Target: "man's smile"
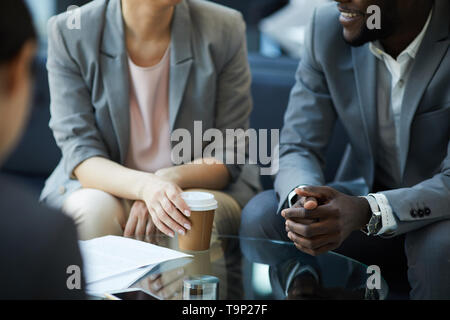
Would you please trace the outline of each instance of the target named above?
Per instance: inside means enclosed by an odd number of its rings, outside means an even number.
[[[341,13],[339,19],[340,23],[342,24],[344,28],[351,28],[355,26],[360,23],[364,19],[365,15],[363,12],[342,7],[342,6],[338,5],[338,8]]]

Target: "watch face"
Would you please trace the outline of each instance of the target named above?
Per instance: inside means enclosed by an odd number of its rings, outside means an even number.
[[[368,228],[369,234],[374,234],[378,233],[378,232],[381,228],[381,216],[372,216],[372,217],[369,223]]]

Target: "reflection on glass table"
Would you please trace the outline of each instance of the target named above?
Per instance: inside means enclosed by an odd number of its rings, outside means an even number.
[[[162,263],[134,284],[132,287],[144,289],[163,299],[172,300],[183,300],[183,282],[189,277],[207,276],[218,279],[217,297],[221,300],[248,300],[261,299],[268,300],[303,299],[386,299],[388,292],[388,286],[380,274],[377,281],[373,281],[374,277],[372,272],[364,265],[354,260],[332,252],[317,257],[313,257],[303,253],[294,247],[292,243],[259,239],[242,238],[233,236],[213,236],[210,250],[202,252],[188,252],[194,258],[185,258]],[[178,250],[177,240],[159,236],[145,240],[151,243]]]

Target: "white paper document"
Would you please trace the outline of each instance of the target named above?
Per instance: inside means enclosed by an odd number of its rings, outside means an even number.
[[[92,287],[100,288],[104,286],[118,287],[110,290],[121,289],[130,285],[141,276],[145,275],[144,271],[149,272],[152,267],[163,262],[175,259],[189,257],[189,255],[173,250],[161,247],[144,242],[122,237],[114,236],[108,236],[80,242],[79,243],[84,265],[83,271],[90,292]],[[134,278],[134,281],[129,279]]]
[[[91,294],[96,295],[103,296],[104,293],[108,293],[129,288],[133,284],[144,276],[153,269],[157,265],[149,265],[151,266],[141,268],[134,270],[129,271],[106,279],[101,280],[87,284],[87,292]]]

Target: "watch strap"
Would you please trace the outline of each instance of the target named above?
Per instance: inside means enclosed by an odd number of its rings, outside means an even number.
[[[361,197],[364,198],[368,201],[372,215],[367,225],[362,228],[361,231],[367,235],[374,235],[378,234],[380,229],[382,229],[382,220],[381,211],[376,199],[376,198],[371,195],[367,195],[369,196],[365,196]],[[380,227],[373,231],[371,227],[372,227],[377,221],[380,226]]]

